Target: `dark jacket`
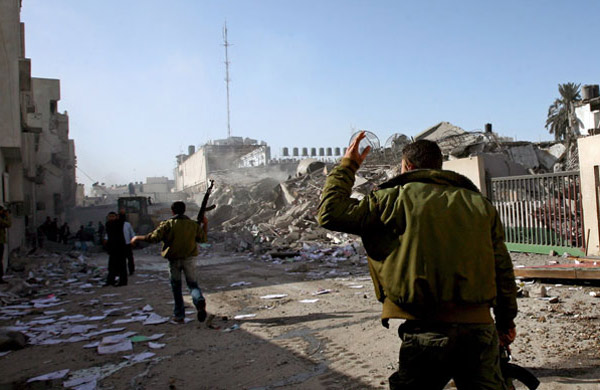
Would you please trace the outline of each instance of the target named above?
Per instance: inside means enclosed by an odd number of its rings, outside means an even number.
[[[107,221],[106,226],[106,231],[107,241],[106,246],[109,254],[124,254],[125,248],[125,241],[123,231],[123,222],[119,220],[114,220],[112,221]]]
[[[332,171],[325,184],[319,211],[319,223],[326,228],[360,235],[368,255],[369,266],[377,297],[384,305],[382,318],[393,317],[451,322],[483,323],[491,322],[489,308],[493,306],[497,327],[504,329],[514,326],[513,320],[517,313],[516,290],[512,262],[504,243],[504,233],[497,211],[467,178],[454,172],[439,170],[415,170],[399,176],[359,201],[350,197],[358,165],[348,159],[343,159],[341,165]]]

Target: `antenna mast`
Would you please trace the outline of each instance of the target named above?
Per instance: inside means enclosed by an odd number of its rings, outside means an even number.
[[[227,39],[227,26],[225,21],[223,29],[223,36],[224,42],[223,46],[225,47],[225,55],[226,75],[225,80],[226,84],[227,96],[227,132],[228,138],[231,137],[230,114],[230,94],[229,85],[230,81],[229,72],[229,65],[230,63],[228,59],[228,48],[230,45]]]

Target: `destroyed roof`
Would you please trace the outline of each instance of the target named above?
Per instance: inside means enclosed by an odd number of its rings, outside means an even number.
[[[419,134],[414,137],[414,141],[415,140],[425,139],[435,141],[452,135],[456,135],[465,133],[466,131],[459,127],[452,124],[448,122],[441,122],[425,130]]]

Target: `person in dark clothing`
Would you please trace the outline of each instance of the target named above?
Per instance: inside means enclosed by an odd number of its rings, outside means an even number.
[[[127,285],[128,280],[126,263],[125,246],[125,241],[123,233],[123,222],[119,220],[118,215],[114,212],[108,213],[108,219],[106,226],[105,244],[109,255],[108,270],[108,274],[105,286],[115,285],[115,279],[118,275],[119,279],[117,286],[123,286]]]
[[[5,244],[7,241],[7,236],[6,231],[11,225],[11,221],[10,212],[0,205],[0,283],[7,283],[3,280],[4,272],[4,265],[3,261]]]
[[[44,237],[44,238],[49,240],[51,239],[51,235],[50,234],[52,222],[50,218],[51,217],[46,217],[46,219],[39,229],[40,229],[41,233],[43,233]]]
[[[101,221],[98,221],[97,229],[99,240],[100,244],[101,243],[104,237],[105,230],[105,226],[103,225]]]
[[[59,232],[59,242],[64,243],[62,244],[67,244],[69,238],[71,233],[70,234],[70,229],[68,224],[66,222],[60,227]]]
[[[58,219],[54,218],[50,224],[49,227],[48,235],[50,240],[54,242],[58,242],[58,232],[59,234]]]
[[[96,233],[96,231],[94,227],[92,222],[90,221],[86,227],[84,229],[84,237],[85,241],[93,242],[92,243],[92,244],[96,243],[95,237]]]

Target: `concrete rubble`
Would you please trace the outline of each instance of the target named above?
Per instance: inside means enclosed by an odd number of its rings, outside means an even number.
[[[334,164],[312,159],[306,159],[299,162],[296,175],[283,182],[268,178],[252,183],[240,183],[233,180],[223,181],[215,186],[211,200],[217,207],[215,211],[208,214],[211,231],[208,238],[217,251],[249,252],[277,259],[288,258],[314,258],[315,249],[324,256],[334,252],[339,247],[361,248],[356,237],[328,231],[317,226],[316,216],[320,197],[327,173],[333,168]],[[566,163],[566,147],[560,143],[550,143],[536,144],[528,142],[516,142],[500,138],[493,132],[456,132],[450,135],[442,134],[436,139],[447,158],[452,159],[482,154],[490,161],[505,161],[500,165],[509,167],[512,174],[542,173],[562,170]],[[390,148],[381,148],[373,151],[357,175],[353,197],[360,199],[381,183],[399,174],[399,162],[403,143],[399,142]],[[495,172],[487,172],[493,176]],[[360,254],[355,250],[355,256]]]

